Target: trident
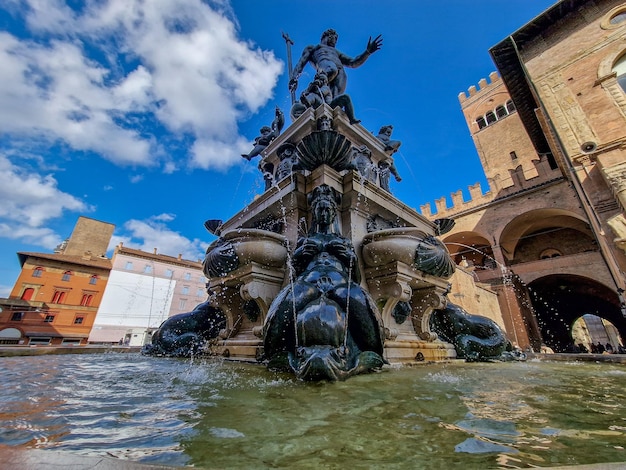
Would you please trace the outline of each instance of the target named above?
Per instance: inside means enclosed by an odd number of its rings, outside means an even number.
[[[293,72],[292,65],[292,60],[291,47],[294,43],[286,32],[282,32],[282,36],[286,43],[288,64],[289,78],[291,82]],[[295,90],[290,90],[291,100],[292,106],[295,102]]]

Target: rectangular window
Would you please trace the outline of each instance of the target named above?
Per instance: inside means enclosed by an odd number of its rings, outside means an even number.
[[[179,309],[184,309],[186,305],[186,299],[181,299],[179,302]]]
[[[515,151],[511,151],[513,152],[510,152],[510,156],[511,160],[516,160],[517,158],[516,152]]]
[[[198,288],[197,291],[196,296],[198,297],[202,297],[204,296],[204,292],[205,292],[203,288]]]
[[[95,285],[97,282],[98,277],[95,275],[93,277],[92,275],[89,282],[91,285]]]
[[[24,316],[24,312],[15,312],[12,314],[11,321],[22,321]]]
[[[83,324],[84,318],[83,316],[76,316],[74,320],[74,324]]]
[[[189,293],[189,286],[183,286],[182,289],[181,293],[184,295],[190,294]]]
[[[152,273],[152,266],[150,265],[145,265],[144,269],[144,273]]]
[[[169,269],[166,269],[165,274],[166,277],[168,278],[172,278],[174,273],[173,274],[173,270]]]
[[[51,341],[51,337],[31,337],[29,343],[31,345],[49,345]]]
[[[55,316],[53,315],[46,315],[44,322],[49,323],[53,323]]]
[[[80,339],[70,339],[64,338],[62,341],[62,345],[79,345],[81,341]]]
[[[42,275],[43,269],[38,267],[39,268],[35,268],[32,275],[34,277],[41,277]]]
[[[187,273],[189,272],[185,273],[184,278],[184,280],[190,280],[191,278],[191,273]]]
[[[62,281],[69,281],[70,279],[70,274],[71,273],[65,272],[62,277]]]
[[[127,261],[125,265],[125,269],[128,270],[132,270],[133,268],[133,263],[129,261]]]

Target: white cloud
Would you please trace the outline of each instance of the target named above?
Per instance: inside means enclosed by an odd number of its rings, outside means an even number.
[[[284,65],[271,52],[263,51],[238,37],[236,22],[229,13],[227,3],[214,2],[210,5],[200,0],[89,0],[80,12],[74,11],[60,0],[25,0],[27,24],[37,40],[21,40],[7,33],[0,33],[0,81],[3,85],[0,89],[0,133],[44,136],[50,140],[61,139],[75,149],[93,151],[117,164],[150,165],[160,156],[168,154],[159,149],[151,135],[152,125],[159,123],[173,133],[191,135],[195,141],[188,149],[190,166],[223,170],[241,161],[239,154],[247,150],[248,140],[238,134],[237,120],[257,111],[270,99]],[[100,50],[101,56],[98,61],[86,54],[91,50]],[[143,116],[142,126],[136,125],[136,113]],[[133,63],[132,70],[124,70],[122,64]],[[168,172],[174,168],[165,162]]]
[[[34,243],[47,248],[53,248],[62,240],[50,229],[41,227],[50,220],[62,216],[65,211],[86,212],[93,210],[90,206],[79,199],[58,189],[56,179],[51,175],[43,176],[18,167],[11,163],[4,155],[0,155],[0,201],[0,237],[22,240],[29,243]]]
[[[184,259],[195,260],[203,259],[207,244],[205,241],[197,239],[191,240],[171,229],[165,224],[174,220],[175,216],[171,214],[160,214],[145,220],[139,220],[133,219],[126,222],[121,230],[121,234],[117,233],[113,236],[109,248],[112,248],[122,242],[125,246],[151,252],[156,248],[158,253],[173,256],[181,254]]]

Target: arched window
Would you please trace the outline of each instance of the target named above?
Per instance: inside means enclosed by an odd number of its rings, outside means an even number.
[[[66,292],[62,291],[55,291],[53,295],[53,297],[51,303],[61,304],[64,301]]]
[[[90,306],[93,298],[93,295],[89,294],[84,294],[81,300],[80,306]]]
[[[562,256],[562,253],[558,250],[551,248],[549,248],[542,251],[539,257],[541,259],[547,259],[554,258]]]
[[[617,77],[617,81],[620,86],[622,90],[626,92],[626,54],[623,54],[615,63],[613,66],[612,71],[616,73]]]
[[[609,22],[613,25],[617,25],[626,21],[626,11],[621,11],[619,12],[613,16],[611,18]]]
[[[43,268],[39,266],[33,269],[32,277],[41,277],[43,272]]]
[[[72,273],[71,271],[65,271],[62,277],[62,281],[70,281],[70,280]]]
[[[512,100],[508,100],[506,103],[506,108],[509,114],[515,111],[516,109],[514,104]]]
[[[487,125],[491,124],[497,121],[496,115],[491,111],[490,111],[486,113],[485,118],[486,116]]]
[[[31,300],[34,293],[34,289],[32,288],[26,288],[22,294],[21,299],[24,300],[28,301]]]
[[[479,116],[481,117],[476,118],[476,122],[478,126],[479,129],[481,129],[487,126],[487,124],[484,118],[485,117]]]
[[[90,279],[89,284],[94,285],[97,283],[98,277],[97,275],[92,275]]]
[[[498,119],[505,117],[508,113],[504,105],[499,105],[501,106],[496,107],[495,111]]]

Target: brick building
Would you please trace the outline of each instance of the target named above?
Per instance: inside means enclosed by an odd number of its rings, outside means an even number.
[[[105,289],[112,263],[106,256],[107,248],[114,229],[114,225],[80,216],[69,240],[64,242],[52,253],[21,252],[17,254],[22,270],[8,298],[0,299],[0,344],[45,345],[77,345],[86,343]]]
[[[478,184],[469,187],[469,200],[464,200],[462,190],[452,194],[452,207],[448,207],[445,198],[436,201],[436,212],[427,204],[421,207],[423,213],[434,218],[447,217],[455,219],[456,227],[443,238],[456,262],[471,267],[479,279],[497,292],[507,331],[520,347],[532,346],[537,351],[543,342],[556,351],[566,351],[572,348],[572,328],[576,320],[586,314],[592,314],[611,322],[620,334],[622,342],[626,339],[626,311],[624,300],[626,261],[626,69],[626,2],[614,0],[566,0],[557,3],[489,50],[498,70],[458,97],[489,184],[485,193]]]

